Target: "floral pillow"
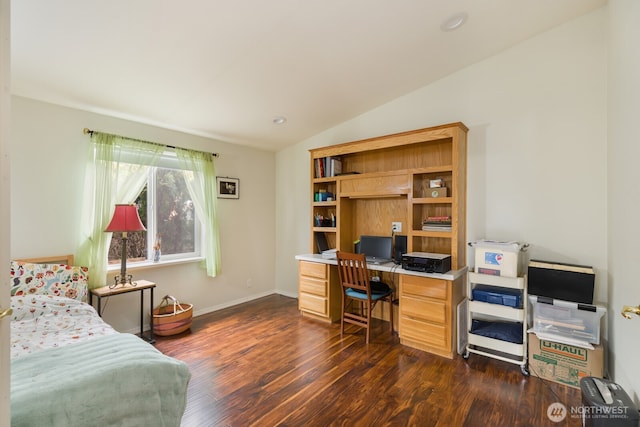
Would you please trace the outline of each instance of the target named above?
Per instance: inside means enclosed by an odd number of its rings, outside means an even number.
[[[26,263],[11,261],[11,295],[15,296],[32,294],[62,296],[87,302],[87,295],[88,269],[84,267],[61,264],[46,264]]]

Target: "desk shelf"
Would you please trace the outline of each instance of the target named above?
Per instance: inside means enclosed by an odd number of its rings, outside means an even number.
[[[456,270],[466,266],[466,187],[467,127],[459,122],[317,148],[310,150],[311,218],[310,250],[318,254],[318,244],[314,233],[325,232],[332,248],[353,253],[353,244],[363,235],[388,235],[393,222],[403,223],[403,235],[407,236],[407,252],[426,252],[450,254],[452,269]],[[445,215],[452,217],[452,227],[446,231],[422,231],[422,223],[426,218]],[[341,166],[339,174],[329,166],[333,161]],[[329,223],[317,223],[320,218],[330,218]]]

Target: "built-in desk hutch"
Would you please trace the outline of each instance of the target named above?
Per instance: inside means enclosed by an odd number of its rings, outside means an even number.
[[[346,143],[310,150],[311,214],[310,222],[312,255],[319,253],[318,237],[326,239],[328,247],[350,252],[354,252],[354,243],[362,235],[391,236],[393,222],[402,223],[402,231],[395,234],[407,236],[407,252],[427,252],[451,255],[452,272],[461,269],[466,265],[466,142],[467,128],[462,122],[444,125]],[[300,260],[300,309],[302,314],[328,321],[338,321],[340,309],[332,307],[341,300],[335,267],[328,267],[322,278],[319,272],[310,273],[308,262]],[[424,274],[400,270],[400,288],[396,294],[399,300],[399,334],[402,342],[420,348],[420,330],[416,322],[430,323],[429,315],[424,319],[415,316],[421,311],[414,294],[423,294],[429,299],[430,292],[416,291],[416,280],[402,280],[403,274],[419,276]],[[462,291],[438,289],[438,295],[446,295],[442,320],[446,323],[440,330],[449,335],[446,339],[433,339],[433,328],[429,328],[428,336],[423,340],[423,349],[452,357],[455,306],[462,297]],[[462,287],[462,279],[446,280],[448,287]],[[403,283],[411,282],[410,295],[403,293]],[[428,226],[434,222],[444,222],[442,227]],[[412,302],[411,306],[403,307],[403,298]],[[431,301],[427,301],[424,310],[432,309]],[[436,281],[425,280],[426,287]],[[404,339],[405,331],[411,336]]]

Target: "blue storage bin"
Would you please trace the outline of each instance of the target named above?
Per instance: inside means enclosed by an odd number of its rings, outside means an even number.
[[[472,298],[473,300],[487,303],[503,305],[516,308],[522,308],[522,292],[518,290],[488,286],[477,286],[472,291]]]
[[[473,318],[470,333],[517,344],[523,344],[523,324],[519,322],[485,321],[474,319]]]

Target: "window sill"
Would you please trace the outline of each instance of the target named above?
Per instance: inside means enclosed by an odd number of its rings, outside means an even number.
[[[200,262],[204,260],[204,257],[195,257],[191,258],[187,258],[172,260],[162,260],[158,262],[148,261],[131,263],[127,263],[126,270],[129,271],[143,270],[152,268],[192,263]],[[113,264],[107,266],[107,272],[119,272],[121,268],[120,264]]]

